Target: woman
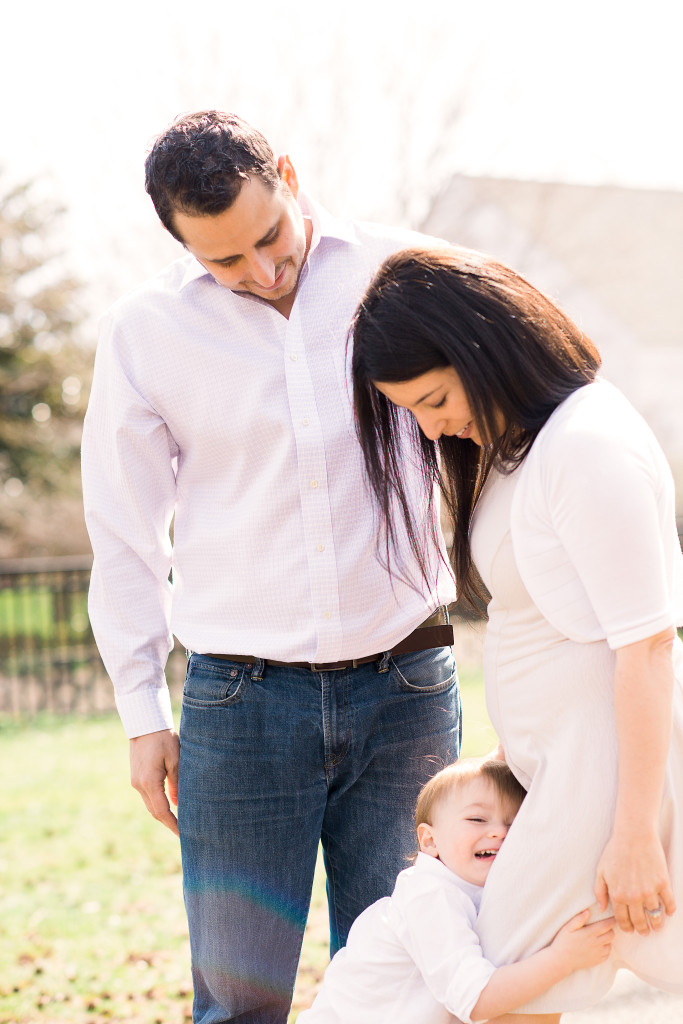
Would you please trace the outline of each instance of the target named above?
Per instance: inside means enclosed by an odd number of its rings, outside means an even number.
[[[609,963],[575,974],[510,1018],[517,1024],[558,1021],[560,1012],[593,1004],[609,989],[618,966],[627,966],[655,987],[683,993],[683,910],[675,911],[683,896],[683,647],[674,630],[683,620],[683,559],[676,533],[672,476],[650,429],[619,392],[596,375],[601,361],[595,347],[553,303],[512,271],[484,255],[451,248],[400,252],[384,262],[354,318],[353,378],[357,421],[369,476],[385,525],[383,556],[401,573],[399,543],[404,527],[417,554],[424,543],[410,520],[401,469],[404,458],[418,458],[424,470],[424,500],[430,503],[438,481],[454,524],[453,565],[462,596],[482,595],[480,576],[491,596],[484,659],[488,710],[506,758],[529,794],[487,881],[477,926],[485,955],[496,963],[517,961],[550,941],[563,922],[594,900],[594,918],[614,912],[619,928]]]

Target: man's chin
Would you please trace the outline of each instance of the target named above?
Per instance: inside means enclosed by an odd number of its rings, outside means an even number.
[[[285,277],[282,283],[278,288],[272,289],[261,289],[256,286],[244,289],[235,289],[236,294],[248,294],[257,297],[266,301],[278,301],[290,295],[296,291],[298,284],[299,273],[293,274],[286,273]]]
[[[251,294],[266,301],[276,301],[284,298],[293,293],[296,289],[288,285],[284,285],[281,287],[271,291],[253,290]]]

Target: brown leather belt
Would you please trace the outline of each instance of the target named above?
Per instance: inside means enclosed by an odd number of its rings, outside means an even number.
[[[452,646],[454,640],[453,627],[447,621],[447,609],[442,606],[410,634],[391,649],[388,654],[393,657],[408,653],[446,646]],[[365,657],[329,663],[284,662],[271,659],[263,659],[267,665],[292,668],[304,668],[316,672],[342,670],[381,660],[387,652],[382,652]],[[208,653],[204,656],[233,662],[252,664],[262,660],[254,656]]]

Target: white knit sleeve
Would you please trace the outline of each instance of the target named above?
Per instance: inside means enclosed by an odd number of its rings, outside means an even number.
[[[649,428],[620,394],[602,383],[583,401],[574,402],[538,438],[525,463],[513,505],[513,542],[520,573],[534,601],[552,624],[572,639],[587,641],[605,639],[613,649],[636,642],[673,625],[680,614],[680,550],[675,533],[673,484],[669,467]]]

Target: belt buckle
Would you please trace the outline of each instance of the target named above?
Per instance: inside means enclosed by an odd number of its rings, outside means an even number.
[[[329,669],[326,669],[324,665],[319,665],[315,663],[309,663],[309,667],[311,671],[316,672],[320,672],[329,671]],[[360,663],[358,660],[354,659],[349,662],[349,667],[357,668]]]

